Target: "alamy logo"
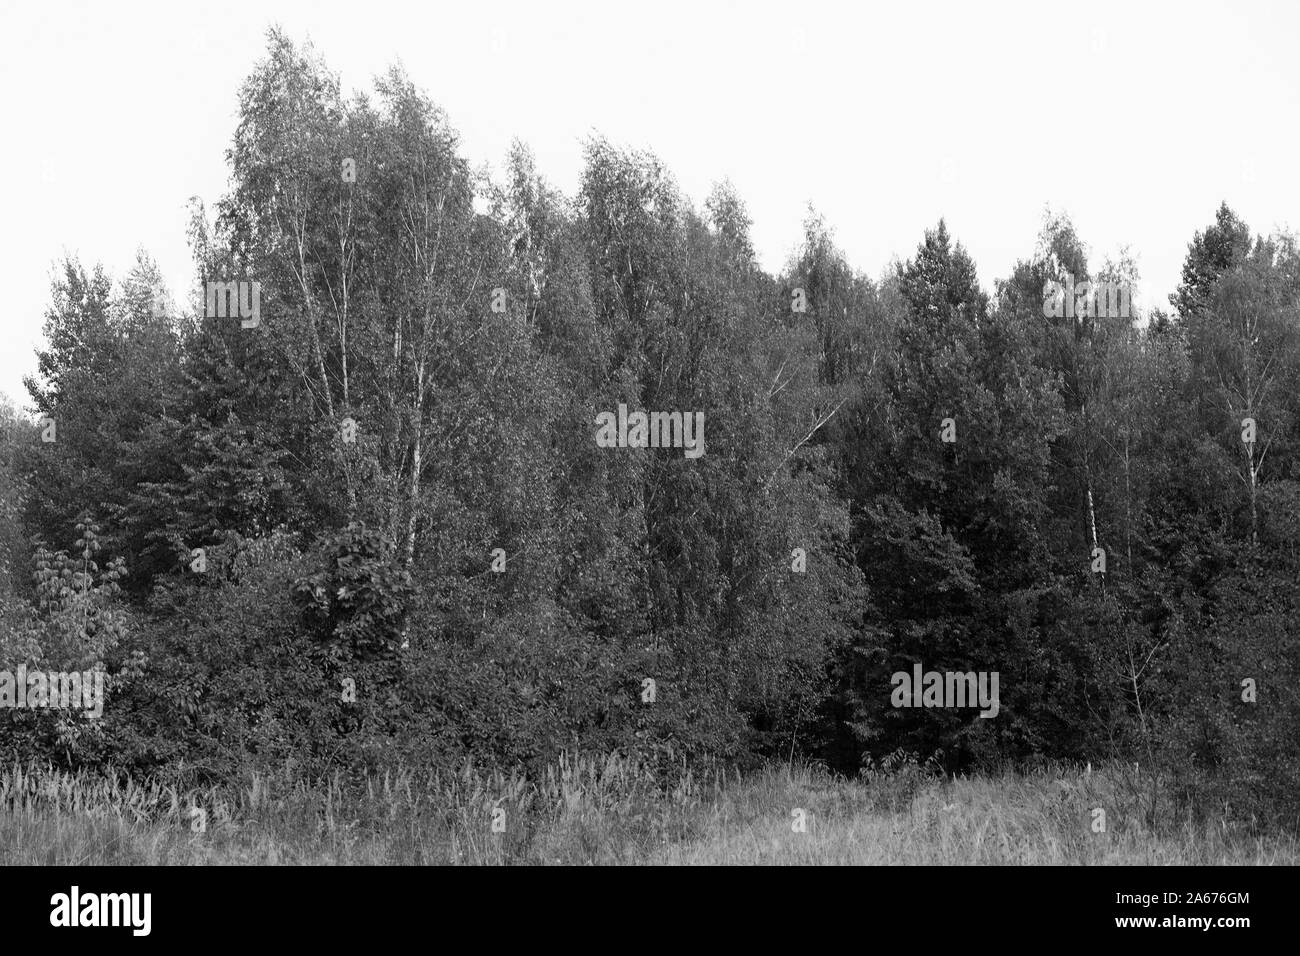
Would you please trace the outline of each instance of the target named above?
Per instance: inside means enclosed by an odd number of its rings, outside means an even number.
[[[242,320],[241,328],[256,328],[260,323],[260,282],[251,281],[230,281],[226,282],[208,281],[205,287],[205,299],[204,318],[217,319],[239,316]]]
[[[1000,708],[998,697],[999,672],[922,672],[922,663],[916,662],[911,675],[906,672],[895,672],[890,679],[894,689],[891,695],[891,704],[895,707],[981,707],[980,718],[991,718],[996,716]]]
[[[1084,281],[1076,284],[1073,275],[1067,275],[1064,283],[1050,280],[1044,285],[1043,316],[1050,318],[1131,318],[1130,285],[1123,283]]]
[[[53,908],[50,917],[50,925],[56,927],[132,927],[135,937],[149,936],[151,929],[151,893],[92,893],[81,895],[78,886],[72,885],[70,894],[59,893],[52,896],[50,901]]]
[[[628,412],[626,404],[619,404],[617,414],[607,411],[598,413],[594,422],[601,427],[596,435],[596,444],[603,448],[625,447],[638,448],[683,448],[686,459],[694,459],[704,455],[704,413],[652,411],[648,413],[640,411]]]
[[[52,708],[83,710],[86,718],[95,719],[102,716],[104,701],[104,673],[101,669],[82,672],[51,672],[33,671],[29,673],[24,663],[18,667],[17,674],[7,670],[0,671],[0,708],[29,709]]]

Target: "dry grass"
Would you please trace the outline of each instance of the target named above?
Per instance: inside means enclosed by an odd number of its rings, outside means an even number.
[[[537,781],[465,767],[457,774],[394,773],[346,787],[339,780],[282,786],[255,775],[238,789],[181,792],[155,783],[75,775],[39,768],[15,768],[0,774],[0,864],[857,864],[1296,864],[1300,847],[1292,837],[1253,838],[1221,823],[1209,826],[1165,820],[1153,828],[1142,790],[1115,767],[1088,775],[1058,770],[952,779],[927,777],[913,766],[848,782],[810,768],[776,766],[743,779],[720,770],[700,777],[685,770],[669,783],[632,760],[565,758]],[[192,833],[191,806],[206,809],[206,832]],[[1094,832],[1092,809],[1106,809],[1106,832]],[[806,832],[793,832],[793,809],[806,811]],[[492,832],[493,810],[504,810],[504,832]]]

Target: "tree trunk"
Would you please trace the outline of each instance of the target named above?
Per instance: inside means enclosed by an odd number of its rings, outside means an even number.
[[[416,372],[415,430],[410,479],[408,489],[408,505],[409,511],[406,535],[405,564],[408,569],[413,565],[415,551],[418,520],[418,505],[422,464],[423,418],[425,371],[423,359]]]

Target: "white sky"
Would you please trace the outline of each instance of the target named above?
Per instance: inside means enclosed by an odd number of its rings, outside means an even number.
[[[309,37],[348,90],[371,88],[371,79],[398,60],[448,114],[472,163],[500,166],[515,135],[533,147],[541,172],[569,194],[577,186],[583,136],[597,129],[619,143],[654,148],[698,206],[714,180],[730,176],[750,208],[755,244],[766,267],[777,270],[797,242],[808,201],[823,212],[853,264],[877,277],[893,257],[907,257],[941,215],[974,256],[987,289],[1032,250],[1046,204],[1071,215],[1096,264],[1127,245],[1140,264],[1144,301],[1162,304],[1176,284],[1187,243],[1224,199],[1258,232],[1300,224],[1296,158],[1300,111],[1300,2],[980,2],[740,2],[736,0],[445,2],[77,2],[0,0],[0,275],[6,307],[0,315],[0,390],[25,405],[21,376],[33,369],[53,263],[66,249],[122,275],[141,246],[158,260],[179,299],[188,294],[191,277],[184,204],[194,194],[211,206],[226,187],[224,155],[235,125],[237,87],[263,53],[265,28],[279,22],[297,42]]]

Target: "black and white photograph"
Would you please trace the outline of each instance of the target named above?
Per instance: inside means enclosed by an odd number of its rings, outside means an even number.
[[[419,868],[857,867],[880,912],[904,886],[1017,885],[1025,912],[993,924],[1014,939],[1039,909],[1118,939],[1199,935],[1231,948],[1263,925],[1253,873],[1300,863],[1300,5],[1262,0],[1060,3],[677,0],[126,2],[0,2],[0,283],[0,880],[32,890],[9,916],[81,940],[185,937],[184,887],[281,887],[362,886]],[[1087,899],[1064,888],[1073,875],[1106,881]]]

